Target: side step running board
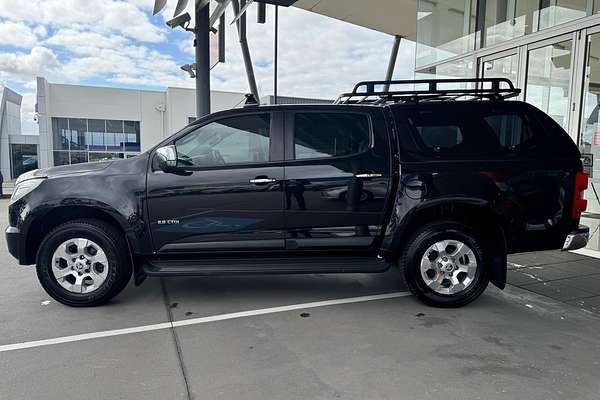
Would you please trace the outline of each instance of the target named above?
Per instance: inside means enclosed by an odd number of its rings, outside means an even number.
[[[391,265],[385,260],[372,257],[311,257],[309,258],[261,258],[243,259],[181,260],[171,260],[165,259],[145,261],[142,265],[143,271],[149,276],[200,276],[223,275],[264,274],[289,274],[312,273],[362,273],[385,272]]]

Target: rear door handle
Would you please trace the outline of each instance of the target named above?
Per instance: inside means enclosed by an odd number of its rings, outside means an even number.
[[[383,175],[379,173],[365,173],[363,174],[356,174],[355,177],[358,178],[362,179],[377,178],[382,177]]]
[[[277,180],[272,178],[262,177],[258,177],[254,179],[251,179],[249,182],[253,184],[262,185],[273,183],[277,182]]]

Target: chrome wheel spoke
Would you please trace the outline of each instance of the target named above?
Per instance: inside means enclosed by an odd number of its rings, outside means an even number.
[[[73,271],[69,268],[71,267],[65,267],[67,268],[60,269],[56,269],[53,271],[54,275],[57,279],[65,278],[65,277],[73,274]]]
[[[468,245],[458,240],[441,240],[431,245],[423,254],[420,265],[422,279],[428,287],[435,292],[440,294],[451,295],[459,293],[470,287],[471,283],[474,281],[478,266],[474,252]]]
[[[98,244],[90,240],[83,238],[74,238],[64,242],[57,247],[52,258],[52,271],[57,282],[65,289],[73,293],[89,293],[98,289],[105,281],[108,275],[109,265],[106,254]]]

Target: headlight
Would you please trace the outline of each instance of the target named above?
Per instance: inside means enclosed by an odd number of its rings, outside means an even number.
[[[11,204],[17,201],[32,191],[42,183],[44,179],[42,178],[35,179],[31,179],[18,183],[15,188],[11,197],[10,202]]]

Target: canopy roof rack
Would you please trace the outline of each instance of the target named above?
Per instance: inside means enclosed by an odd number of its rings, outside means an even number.
[[[502,78],[470,78],[466,79],[397,80],[369,81],[359,82],[350,93],[341,94],[334,104],[376,104],[399,103],[416,103],[426,101],[482,100],[500,101],[518,96],[522,90],[515,88],[510,79]],[[391,87],[406,86],[406,90],[397,89],[391,90]]]

